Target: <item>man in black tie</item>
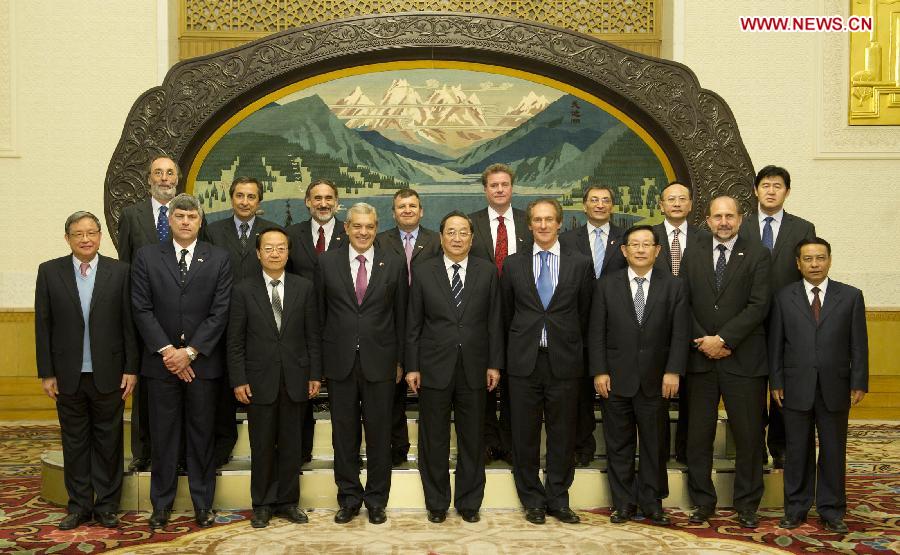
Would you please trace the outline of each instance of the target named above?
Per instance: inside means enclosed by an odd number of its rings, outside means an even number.
[[[233,291],[229,318],[227,353],[230,382],[236,399],[247,406],[251,448],[251,494],[253,509],[251,524],[254,528],[265,528],[274,512],[295,523],[307,523],[309,518],[299,507],[302,435],[296,433],[296,424],[300,419],[308,399],[318,395],[321,376],[321,363],[319,321],[313,283],[307,279],[284,272],[289,252],[289,239],[282,229],[268,228],[255,235],[256,256],[261,265],[260,275],[246,277]]]
[[[690,313],[683,283],[666,272],[653,267],[660,249],[656,233],[650,226],[634,226],[624,233],[621,249],[628,263],[628,269],[617,271],[598,281],[593,295],[590,331],[589,357],[594,384],[601,398],[608,476],[615,510],[610,519],[614,523],[628,522],[634,515],[638,505],[651,523],[661,525],[671,524],[660,503],[668,494],[665,466],[668,453],[667,435],[664,431],[668,424],[667,401],[678,393],[680,378],[686,370],[690,336]],[[635,481],[635,456],[636,436],[640,441],[640,468]]]
[[[562,208],[556,199],[539,199],[529,204],[528,221],[535,240],[532,252],[521,251],[505,260],[501,282],[504,301],[504,314],[508,321],[507,369],[509,382],[515,485],[528,522],[543,525],[547,513],[566,523],[578,523],[580,518],[569,508],[568,490],[573,481],[575,469],[574,453],[578,390],[586,375],[585,342],[595,274],[589,258],[574,251],[561,249],[558,233],[562,223]],[[546,428],[546,455],[545,484],[541,483],[539,475],[542,417]]]
[[[216,483],[216,471],[213,453],[215,412],[225,368],[224,348],[220,340],[226,328],[232,283],[229,255],[224,250],[197,239],[201,220],[200,206],[196,198],[181,193],[170,202],[169,220],[173,240],[139,249],[132,267],[132,298],[135,322],[145,345],[141,373],[148,389],[154,458],[152,463],[150,493],[153,510],[149,523],[153,529],[167,525],[179,481],[176,471],[179,447],[184,432],[187,473],[197,523],[203,528],[214,523],[212,508]]]
[[[801,240],[810,239],[816,236],[815,227],[811,222],[784,211],[784,204],[791,191],[791,177],[787,170],[777,166],[769,165],[761,169],[756,175],[754,192],[758,200],[758,210],[745,219],[740,230],[741,236],[751,240],[758,240],[770,251],[772,258],[772,270],[770,274],[771,292],[773,296],[786,286],[800,280],[801,276],[797,266],[794,249]],[[768,414],[768,428],[767,441],[774,468],[783,468],[785,455],[785,431],[781,408],[777,403],[770,402]]]
[[[413,268],[441,254],[441,238],[439,234],[419,225],[424,213],[418,193],[412,189],[399,189],[394,195],[392,213],[397,226],[378,234],[375,243],[383,248],[391,250],[406,260],[408,273],[411,281]],[[392,465],[397,466],[406,462],[410,446],[408,431],[406,411],[407,381],[400,379],[395,390],[392,417]]]
[[[350,245],[327,251],[319,258],[315,282],[322,323],[323,371],[327,379],[332,420],[334,456],[334,475],[338,490],[337,499],[340,507],[334,521],[341,524],[349,522],[359,513],[361,505],[367,505],[369,523],[380,524],[386,521],[386,509],[391,485],[390,418],[395,383],[401,379],[408,288],[408,277],[405,260],[392,252],[374,245],[377,228],[377,214],[373,206],[358,202],[350,208],[345,226]],[[361,415],[366,438],[367,480],[364,490],[359,479],[360,423]]]
[[[627,264],[620,248],[624,230],[610,221],[615,209],[615,197],[612,189],[605,186],[588,186],[583,193],[583,208],[588,222],[560,235],[559,240],[563,247],[591,258],[596,279],[615,271],[625,268]],[[587,375],[579,387],[578,414],[575,449],[576,453],[576,466],[587,467],[593,459],[596,449],[594,434],[596,423],[594,408],[595,400],[595,390],[593,379]]]
[[[314,179],[308,186],[305,193],[305,203],[310,214],[310,219],[287,227],[286,231],[291,240],[291,251],[287,267],[287,271],[313,281],[319,257],[323,252],[341,247],[347,243],[347,237],[343,223],[335,216],[339,200],[337,187],[328,179]],[[311,461],[314,436],[315,421],[313,411],[313,402],[308,402],[302,420],[302,454],[304,463]]]
[[[849,530],[843,520],[846,510],[845,472],[848,417],[850,406],[860,403],[868,388],[868,347],[864,298],[859,289],[830,279],[831,247],[823,238],[803,239],[795,249],[797,264],[803,278],[779,291],[775,297],[768,330],[770,385],[775,402],[783,408],[787,445],[784,474],[784,495],[785,513],[780,523],[783,528],[796,528],[805,520],[814,500],[824,529],[845,535]],[[816,434],[818,438],[818,462],[816,462]]]
[[[407,323],[406,359],[407,383],[419,396],[419,466],[430,522],[444,522],[450,503],[449,461],[451,409],[457,437],[454,506],[466,522],[478,522],[485,484],[483,433],[485,390],[494,390],[500,378],[499,368],[503,366],[504,333],[498,275],[491,262],[469,256],[472,243],[472,222],[464,214],[454,211],[443,218],[440,228],[444,256],[417,265],[411,287]]]
[[[711,201],[708,208],[707,224],[714,234],[713,239],[688,251],[682,260],[680,275],[688,289],[693,317],[693,351],[690,355],[687,380],[690,427],[687,442],[688,490],[697,508],[689,520],[696,524],[706,522],[715,510],[717,499],[712,477],[713,446],[718,418],[718,402],[723,398],[736,451],[733,502],[741,527],[756,528],[760,520],[756,512],[764,490],[763,479],[764,450],[762,437],[768,368],[766,361],[766,341],[763,327],[770,301],[770,255],[760,243],[738,236],[741,220],[737,199],[722,195]]]
[[[232,217],[223,219],[210,224],[207,228],[208,242],[229,252],[234,286],[247,277],[257,278],[262,270],[259,260],[254,252],[255,239],[261,230],[280,227],[275,223],[256,216],[263,197],[263,187],[257,179],[250,177],[238,177],[232,181],[229,193],[232,205]],[[227,464],[231,457],[231,453],[237,440],[237,424],[235,416],[235,403],[233,390],[227,380],[221,380],[222,388],[217,410],[215,430],[215,458],[217,468]]]
[[[70,530],[94,518],[101,526],[113,528],[119,525],[118,512],[123,476],[123,422],[124,400],[132,393],[139,364],[137,343],[131,313],[129,265],[98,254],[101,238],[100,222],[92,213],[80,211],[70,215],[65,224],[65,237],[72,254],[40,264],[38,269],[35,297],[35,333],[37,370],[45,393],[56,402],[61,431],[64,462],[64,480],[68,497],[68,514],[59,524],[59,529]]]
[[[525,212],[511,206],[515,176],[513,169],[505,164],[495,163],[487,167],[480,176],[488,206],[484,209],[468,214],[474,227],[471,255],[493,262],[500,273],[506,257],[522,250],[530,250],[533,241]],[[486,393],[485,416],[485,430],[486,462],[501,459],[512,465],[509,412],[509,395],[504,379],[495,390]],[[499,395],[499,420],[497,412],[497,399]]]

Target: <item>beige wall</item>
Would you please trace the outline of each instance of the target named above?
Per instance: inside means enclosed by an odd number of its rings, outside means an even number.
[[[869,306],[900,306],[900,263],[888,240],[900,235],[900,132],[897,128],[851,129],[846,124],[847,35],[804,33],[741,33],[738,27],[739,15],[803,15],[847,13],[847,1],[823,0],[722,2],[718,0],[670,0],[663,7],[668,30],[664,50],[696,71],[702,86],[720,94],[734,110],[745,143],[756,167],[771,163],[787,166],[795,181],[787,209],[815,222],[819,233],[835,245],[834,277],[863,287]],[[0,307],[31,307],[37,263],[65,253],[61,225],[67,215],[78,208],[103,213],[103,177],[128,111],[139,94],[158,83],[157,70],[167,64],[166,25],[157,26],[157,13],[165,13],[166,1],[0,0],[0,126],[15,114],[13,134],[0,130],[0,179],[3,201],[11,213],[0,219],[0,249],[9,255],[0,264]],[[2,141],[14,136],[13,157],[5,157]],[[103,253],[115,254],[111,241],[105,236]],[[7,21],[12,31],[6,44],[2,41]],[[6,92],[13,85],[12,100]]]

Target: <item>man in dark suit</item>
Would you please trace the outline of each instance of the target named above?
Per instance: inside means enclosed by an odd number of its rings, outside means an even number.
[[[787,170],[770,164],[761,169],[756,175],[754,192],[759,202],[757,212],[747,217],[742,224],[740,232],[742,237],[753,240],[758,240],[770,251],[772,258],[772,270],[770,274],[771,292],[773,296],[784,287],[801,279],[793,249],[801,240],[810,239],[816,236],[814,225],[808,221],[784,211],[784,204],[791,191],[791,177]],[[781,408],[777,403],[770,403],[768,414],[768,428],[767,441],[774,468],[783,468],[785,455],[785,431]]]
[[[580,518],[569,508],[568,494],[575,472],[574,453],[578,390],[586,375],[585,343],[594,279],[590,258],[573,251],[561,249],[557,234],[562,223],[562,208],[555,199],[539,199],[529,204],[528,219],[535,243],[532,252],[521,251],[506,260],[501,281],[504,300],[504,313],[508,321],[507,368],[509,383],[515,485],[528,522],[543,525],[547,513],[566,523],[578,523]],[[545,484],[539,478],[542,416],[546,427],[546,455]]]
[[[229,193],[232,205],[232,217],[217,221],[207,226],[207,236],[210,243],[227,251],[230,257],[234,286],[247,277],[257,278],[262,272],[260,261],[253,249],[257,235],[263,230],[281,227],[256,215],[263,197],[263,187],[257,179],[250,177],[238,177],[232,181]],[[214,456],[217,468],[227,464],[231,458],[231,453],[237,440],[237,424],[235,416],[235,402],[234,393],[228,380],[221,380],[222,387],[216,415]]]
[[[101,238],[100,222],[92,213],[80,211],[70,215],[65,224],[65,237],[72,254],[40,264],[38,270],[35,298],[35,331],[37,368],[44,392],[56,402],[61,431],[64,461],[64,480],[69,499],[67,508],[68,514],[59,524],[59,529],[70,530],[94,518],[102,526],[113,528],[119,525],[118,512],[123,476],[123,423],[124,401],[133,391],[138,367],[138,352],[131,312],[129,268],[126,264],[98,254]]]
[[[687,219],[692,209],[692,195],[690,187],[678,181],[673,181],[663,191],[659,199],[659,207],[664,217],[664,221],[652,227],[661,243],[661,250],[653,268],[678,276],[680,272],[681,261],[689,246],[693,246],[701,242],[710,240],[708,232],[688,223]],[[686,379],[686,374],[680,382],[678,394],[678,417],[675,442],[676,460],[686,464],[687,431],[689,427]],[[666,454],[668,459],[670,442],[670,425],[667,417],[664,430],[665,436]]]
[[[153,457],[150,494],[153,510],[149,523],[152,528],[166,526],[176,494],[178,446],[184,429],[187,473],[197,524],[209,527],[214,521],[212,506],[216,483],[213,430],[218,393],[225,368],[225,357],[220,340],[226,328],[232,281],[229,257],[226,251],[197,239],[201,221],[200,206],[195,197],[181,193],[171,201],[169,219],[172,241],[144,247],[137,252],[132,269],[132,296],[135,321],[144,343],[142,374],[148,390]]]
[[[489,166],[483,171],[481,179],[488,206],[484,209],[468,214],[474,227],[471,255],[491,261],[501,273],[506,257],[520,251],[530,251],[533,241],[525,212],[511,206],[515,173],[508,165],[496,163]],[[496,390],[487,392],[485,408],[485,462],[502,459],[512,465],[509,413],[509,396],[505,380],[501,380]],[[499,395],[499,420],[497,412],[497,399]]]
[[[848,417],[850,406],[861,402],[868,388],[868,348],[864,298],[860,290],[828,278],[831,261],[831,246],[823,238],[803,239],[795,249],[797,265],[804,279],[787,286],[776,294],[768,331],[770,384],[775,402],[783,407],[787,446],[784,476],[784,495],[785,513],[780,523],[783,528],[796,528],[805,520],[814,500],[825,530],[846,535],[848,529],[843,520],[846,510],[845,471]],[[819,455],[816,461],[816,433],[818,437]]]
[[[313,282],[284,271],[289,256],[289,239],[283,230],[269,227],[255,236],[256,255],[262,269],[257,276],[248,276],[233,289],[227,336],[227,354],[230,382],[237,400],[247,406],[251,448],[251,494],[253,510],[251,525],[255,528],[265,528],[274,512],[295,523],[307,523],[309,518],[298,506],[302,435],[296,434],[296,424],[300,419],[307,400],[318,394],[321,376],[321,362],[319,322]]]
[[[754,529],[760,521],[756,511],[763,493],[763,471],[764,455],[762,438],[767,374],[765,333],[763,327],[770,300],[770,255],[758,242],[738,236],[741,218],[736,199],[721,195],[709,203],[707,223],[714,236],[710,241],[690,250],[682,260],[680,275],[688,289],[692,310],[694,351],[690,354],[687,379],[690,427],[687,442],[688,490],[697,508],[690,518],[692,523],[704,523],[714,513],[717,500],[711,474],[719,400],[723,398],[736,448],[733,501],[741,526]]]
[[[339,200],[337,187],[328,179],[315,179],[309,184],[305,193],[305,202],[310,214],[310,219],[287,227],[286,232],[290,238],[291,249],[287,270],[313,282],[319,256],[326,251],[339,248],[348,242],[343,222],[335,217]],[[313,411],[313,402],[308,402],[302,420],[302,455],[304,463],[311,461],[314,436],[315,421]]]
[[[662,508],[661,500],[667,496],[665,464],[668,457],[668,435],[663,432],[668,425],[668,400],[678,393],[680,378],[686,370],[690,336],[690,311],[683,283],[666,272],[654,267],[660,248],[656,233],[651,226],[634,226],[624,233],[621,249],[628,263],[628,269],[617,271],[598,281],[592,301],[589,350],[590,370],[598,394],[602,397],[603,425],[608,465],[608,477],[615,510],[610,519],[614,523],[628,522],[634,515],[638,504],[646,518],[657,525],[669,525],[670,521]],[[640,439],[640,470],[635,483],[635,447],[638,434]]]
[[[472,243],[472,222],[464,214],[454,211],[443,218],[440,228],[444,255],[416,266],[410,293],[407,323],[406,357],[407,383],[419,396],[419,466],[430,522],[444,522],[450,503],[450,487],[449,470],[451,409],[456,430],[457,450],[454,507],[466,522],[478,522],[485,484],[483,432],[485,389],[493,390],[499,381],[504,359],[503,316],[496,268],[487,261],[469,256]]]
[[[585,224],[560,234],[559,241],[564,248],[591,258],[596,279],[626,267],[627,263],[620,249],[624,230],[610,221],[615,209],[615,198],[611,187],[599,186],[587,186],[583,195],[583,207],[587,220]],[[586,376],[579,388],[578,407],[578,417],[576,429],[576,466],[587,467],[593,459],[596,449],[594,434],[596,423],[594,408],[595,394],[594,382],[592,376]]]
[[[324,374],[328,381],[333,436],[335,480],[338,488],[337,500],[340,507],[334,521],[341,524],[351,521],[358,513],[362,504],[367,506],[369,523],[385,523],[391,479],[391,459],[390,450],[391,420],[386,417],[391,411],[395,386],[402,376],[402,361],[408,289],[408,279],[405,260],[392,252],[374,245],[377,228],[377,213],[373,207],[363,202],[351,206],[345,226],[349,245],[325,252],[319,259],[315,282],[322,323],[322,350]],[[359,480],[360,424],[361,415],[366,438],[367,480],[364,490]]]
[[[441,254],[441,238],[439,234],[419,225],[424,213],[418,193],[414,189],[399,189],[394,195],[392,215],[398,226],[380,233],[376,238],[376,245],[392,251],[406,260],[408,273],[411,281],[413,268]],[[406,462],[410,446],[406,413],[407,382],[401,379],[397,384],[394,395],[392,419],[392,465],[397,466]]]

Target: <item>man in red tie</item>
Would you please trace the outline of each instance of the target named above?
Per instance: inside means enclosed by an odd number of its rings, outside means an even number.
[[[471,255],[489,260],[497,266],[498,274],[501,272],[505,258],[519,251],[531,250],[533,240],[525,212],[512,206],[512,199],[515,174],[511,167],[501,163],[495,163],[487,167],[482,174],[482,183],[488,206],[484,209],[469,214],[474,228]],[[502,459],[511,464],[511,442],[509,416],[509,395],[505,385],[505,380],[501,379],[500,384],[495,391],[487,392],[488,400],[485,407],[485,437],[486,461]],[[499,390],[500,404],[500,416],[497,420],[497,394]]]

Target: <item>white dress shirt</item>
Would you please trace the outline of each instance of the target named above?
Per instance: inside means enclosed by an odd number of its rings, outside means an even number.
[[[173,240],[176,258],[176,263],[180,263],[181,257],[181,251],[187,248],[188,252],[185,256],[185,262],[188,270],[190,270],[193,258],[194,251],[197,244],[196,238],[193,243],[186,247],[183,247]]]
[[[672,244],[674,237],[674,230],[678,228],[679,232],[678,236],[680,247],[680,255],[683,256],[685,248],[686,248],[688,232],[688,226],[686,221],[679,226],[674,226],[666,220],[664,220],[664,227],[666,231],[666,239],[668,242],[670,253],[672,252]]]
[[[814,295],[812,291],[813,287],[819,287],[819,297],[821,306],[824,306],[824,302],[826,294],[826,290],[829,282],[829,279],[826,277],[820,285],[815,286],[807,281],[808,280],[803,279],[803,283],[807,296],[809,304],[812,305],[814,299]]]
[[[335,219],[333,216],[328,222],[321,226],[314,218],[310,218],[312,237],[312,243],[314,247],[318,240],[320,226],[324,231],[324,238],[325,250],[328,250],[331,241],[335,226]]]
[[[497,236],[497,231],[499,224],[498,216],[503,216],[505,225],[507,232],[507,255],[515,254],[517,246],[515,224],[513,215],[514,213],[511,205],[504,214],[500,214],[489,205],[487,209],[490,223],[492,240],[492,245],[494,245],[494,252],[496,252]]]
[[[629,265],[627,272],[632,299],[634,302],[634,298],[637,293],[638,289],[637,283],[633,280],[638,277],[642,277],[647,280],[643,283],[643,287],[645,303],[649,292],[649,286],[652,273],[652,268],[643,276],[638,276]]]
[[[774,220],[770,223],[773,234],[773,245],[777,240],[778,234],[780,230],[780,226],[784,217],[784,210],[782,209],[776,213],[771,215]],[[761,239],[765,225],[765,218],[770,216],[764,212],[763,211],[761,205],[758,208],[758,220],[760,232],[760,237]]]
[[[459,273],[459,277],[464,288],[465,285],[465,279],[468,260],[468,256],[458,263],[453,261],[444,254],[443,258],[449,281],[452,285],[454,270],[452,266],[455,264],[460,264]]]
[[[263,275],[270,300],[270,305],[274,297],[273,294],[273,290],[277,288],[282,307],[283,307],[285,288],[285,275],[284,271],[278,278],[273,278],[264,272]],[[275,279],[280,281],[279,285],[273,287],[271,282]]]
[[[358,253],[352,246],[348,249],[351,278],[351,282],[355,285],[360,263],[356,258],[361,254],[366,258],[366,286],[368,286],[373,270],[374,246],[372,246],[366,251],[362,253]]]
[[[169,204],[162,204],[155,199],[151,195],[151,203],[153,219],[153,225],[155,229],[156,227],[159,216],[159,210],[161,206],[166,206],[168,211]],[[166,218],[171,214],[167,211]]]
[[[609,221],[598,228],[589,222],[586,223],[586,228],[592,256],[595,251],[596,233],[596,229],[601,229],[601,239],[602,239],[605,251],[609,238],[610,226]],[[596,260],[592,261],[596,264]],[[607,256],[604,253],[604,258]]]
[[[718,245],[723,244],[726,246],[725,257],[727,265],[730,260],[730,257],[733,250],[734,245],[738,237],[737,234],[728,241],[724,243],[721,242],[714,236],[712,240],[713,242],[713,270],[715,271],[719,255]]]

